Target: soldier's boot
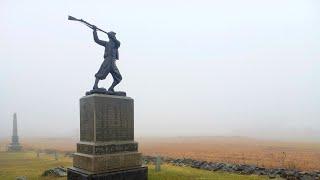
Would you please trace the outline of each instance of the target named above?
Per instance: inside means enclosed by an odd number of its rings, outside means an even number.
[[[118,83],[119,85],[119,81],[115,81],[117,80],[113,81],[112,85],[109,87],[108,91],[114,92],[114,88]]]
[[[109,88],[108,91],[113,92],[114,92],[114,88],[116,84],[114,86],[114,82]]]

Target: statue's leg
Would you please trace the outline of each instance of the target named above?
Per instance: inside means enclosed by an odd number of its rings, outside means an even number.
[[[98,84],[100,79],[101,80],[102,80],[106,78],[109,73],[110,70],[109,70],[111,66],[110,60],[106,59],[105,59],[101,65],[98,72],[95,75],[96,78],[95,81],[93,88],[94,89],[99,89]]]
[[[95,82],[93,88],[94,89],[98,89],[98,87],[99,79],[97,78],[96,77]]]
[[[115,64],[113,64],[112,71],[110,72],[113,78],[113,82],[109,89],[107,90],[110,91],[114,91],[114,87],[121,82],[122,78],[121,74],[120,73],[120,72]]]
[[[114,91],[114,87],[118,84],[119,84],[122,79],[122,76],[119,74],[117,74],[113,72],[111,73],[114,80],[112,84],[108,90],[109,91]]]

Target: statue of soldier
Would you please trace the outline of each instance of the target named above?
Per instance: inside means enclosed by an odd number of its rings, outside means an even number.
[[[116,33],[111,31],[107,33],[109,40],[110,41],[104,41],[99,39],[97,33],[97,27],[93,25],[93,27],[92,25],[93,33],[94,41],[98,44],[105,47],[104,56],[104,60],[95,76],[95,82],[93,87],[93,91],[105,91],[104,87],[103,89],[98,87],[99,80],[104,80],[110,72],[113,78],[113,82],[111,86],[110,86],[108,90],[109,94],[114,92],[114,87],[118,84],[119,84],[122,79],[122,77],[116,65],[116,60],[120,59],[119,58],[118,48],[120,47],[120,43],[116,38]]]

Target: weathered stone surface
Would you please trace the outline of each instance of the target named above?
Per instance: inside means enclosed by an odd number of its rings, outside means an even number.
[[[135,167],[139,167],[142,165],[141,158],[141,153],[135,152],[127,152],[125,153],[110,154],[102,155],[90,155],[79,153],[75,153],[73,157],[73,166],[82,169],[92,172],[106,172],[110,171],[126,169]]]
[[[16,180],[27,180],[27,177],[23,176],[18,176],[20,177],[16,177]]]
[[[56,168],[51,168],[49,169],[44,171],[42,175],[43,176],[57,176],[62,177],[67,176],[67,170],[63,167],[54,167]]]
[[[147,172],[146,168],[142,168],[142,164],[141,153],[138,152],[138,143],[134,141],[134,108],[133,99],[129,97],[107,95],[101,94],[91,94],[80,99],[80,141],[77,145],[77,153],[73,153],[73,169],[68,178],[69,180],[78,176],[85,179],[90,179],[88,174],[101,174],[106,173],[100,177],[117,177],[121,178],[129,176],[130,178],[135,177],[135,172],[139,180],[142,176],[147,178]],[[131,171],[131,169],[140,169],[139,171]],[[79,171],[72,171],[77,168]],[[87,171],[86,175],[82,174]]]
[[[80,153],[88,154],[93,155],[97,155],[110,154],[124,152],[134,152],[138,151],[138,143],[133,141],[117,141],[117,142],[97,143],[85,142],[81,142],[77,143],[77,152]]]
[[[99,142],[114,141],[133,141],[134,137],[134,133],[133,104],[133,99],[128,97],[94,94],[92,95],[86,96],[80,99],[80,140],[83,141]]]
[[[117,171],[114,171],[102,173],[93,173],[83,170],[76,168],[68,168],[68,180],[147,180],[148,178],[148,168],[146,167],[138,167],[140,168],[135,168]]]

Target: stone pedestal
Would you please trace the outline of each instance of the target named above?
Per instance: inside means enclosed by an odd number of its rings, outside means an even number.
[[[11,152],[21,151],[22,150],[22,146],[19,144],[12,144],[8,145],[8,151]]]
[[[147,167],[142,167],[129,169],[125,170],[111,171],[104,173],[94,173],[78,169],[73,167],[68,169],[68,179],[77,180],[147,180],[148,171]]]
[[[80,99],[80,141],[77,145],[77,151],[74,155],[73,160],[73,168],[68,168],[68,179],[72,180],[83,179],[108,179],[110,176],[113,179],[135,179],[140,180],[147,179],[147,168],[142,166],[141,153],[138,152],[138,143],[134,141],[134,108],[133,99],[128,97],[97,94],[91,94]]]

